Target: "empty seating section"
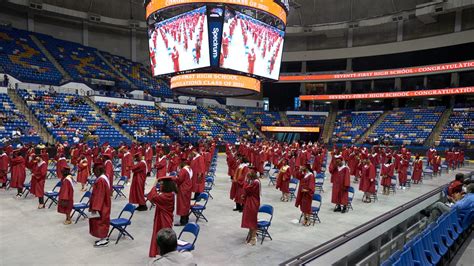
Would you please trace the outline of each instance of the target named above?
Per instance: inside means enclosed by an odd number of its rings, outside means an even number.
[[[214,121],[214,120],[204,113],[198,110],[183,109],[173,108],[164,108],[169,115],[176,121],[170,128],[175,131],[180,129],[176,127],[182,126],[181,133],[178,134],[180,138],[185,141],[195,142],[201,138],[212,138],[219,137],[229,141],[235,141],[236,138],[234,133],[229,133],[225,131],[223,127]]]
[[[290,124],[290,126],[309,127],[318,127],[322,128],[324,125],[326,119],[326,115],[287,115],[288,120]]]
[[[374,131],[370,136],[371,138],[375,138],[379,136],[390,136],[394,145],[399,145],[403,144],[412,145],[422,145],[431,133],[443,112],[446,107],[428,107],[423,109],[411,108],[395,108]]]
[[[127,132],[133,136],[139,141],[145,143],[153,143],[159,141],[163,143],[170,143],[171,141],[170,137],[163,132],[167,122],[167,114],[163,111],[159,110],[153,106],[149,106],[130,104],[124,104],[120,105],[112,103],[98,102],[99,107]]]
[[[474,145],[474,107],[469,108],[461,109],[454,109],[440,136],[439,145],[441,146],[450,147],[459,144],[463,146],[470,146]]]
[[[0,65],[4,70],[7,73],[24,82],[28,82],[44,84],[58,85],[61,81],[63,77],[53,64],[49,61],[32,40],[27,31],[17,30],[12,30],[0,27]]]
[[[333,135],[333,142],[346,143],[354,143],[360,136],[364,134],[369,127],[374,123],[383,112],[362,112],[340,111],[337,115]]]
[[[85,142],[90,142],[97,141],[101,144],[108,142],[113,146],[117,146],[122,142],[129,143],[130,141],[109,124],[95,111],[80,96],[68,94],[59,94],[50,95],[44,91],[33,91],[19,90],[18,92],[38,119],[51,133],[57,141],[67,141],[74,144],[74,137]]]
[[[89,78],[114,81],[121,84],[125,81],[123,78],[115,74],[113,70],[96,54],[97,50],[94,48],[84,46],[77,43],[56,39],[50,36],[41,34],[36,34],[37,37],[44,46],[58,62],[70,75],[74,81],[80,82],[84,82]]]
[[[216,123],[220,124],[227,133],[225,133],[224,138],[230,141],[235,141],[237,136],[241,137],[245,135],[250,130],[248,126],[245,121],[240,121],[234,113],[228,109],[216,107],[204,107],[198,106],[199,110],[204,113],[210,116]]]
[[[279,112],[275,112],[265,111],[263,109],[259,108],[252,108],[248,107],[244,109],[244,113],[246,117],[258,127],[261,126],[269,126],[274,125],[281,124],[281,118]]]
[[[26,120],[23,114],[21,114],[11,100],[8,95],[3,93],[4,94],[0,94],[0,140],[12,139],[19,138],[20,141],[27,143],[32,143],[36,144],[42,142],[36,131]],[[15,131],[15,135],[19,131],[21,135],[18,135],[18,137],[13,137]]]
[[[170,98],[173,96],[172,92],[166,84],[152,77],[149,69],[145,66],[139,63],[134,62],[123,57],[115,55],[105,52],[100,52],[108,61],[135,85],[139,89],[147,92],[156,97],[165,97]]]

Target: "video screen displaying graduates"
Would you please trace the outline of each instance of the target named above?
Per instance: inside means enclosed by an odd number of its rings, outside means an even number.
[[[156,23],[153,28],[149,32],[149,44],[151,65],[154,76],[189,70],[210,66],[208,38],[208,28],[206,10],[206,6],[202,7],[169,19]]]
[[[230,9],[226,9],[223,30],[220,60],[220,67],[226,68],[276,80],[279,78],[279,74],[283,47],[284,32],[276,28],[261,22],[251,17]]]

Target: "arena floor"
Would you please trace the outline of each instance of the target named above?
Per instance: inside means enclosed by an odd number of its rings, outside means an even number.
[[[234,205],[229,198],[230,181],[226,174],[227,168],[224,155],[220,155],[218,161],[216,185],[211,193],[214,198],[209,201],[206,215],[210,222],[200,221],[201,231],[193,253],[199,265],[274,265],[329,240],[426,192],[453,179],[454,174],[444,174],[431,180],[425,180],[423,185],[416,185],[405,191],[398,190],[396,195],[384,196],[379,194],[379,202],[364,205],[361,200],[362,194],[357,191],[353,204],[355,210],[345,214],[332,212],[333,206],[330,202],[331,189],[329,181],[324,185],[323,202],[320,216],[322,223],[307,228],[296,223],[300,213],[293,202],[279,202],[280,194],[274,187],[268,185],[268,179],[262,180],[262,204],[272,204],[275,209],[273,221],[270,231],[274,241],[266,240],[263,245],[249,246],[244,244],[247,231],[240,228],[241,213],[231,211]],[[136,240],[122,239],[117,245],[113,244],[118,234],[113,233],[109,247],[97,249],[92,247],[94,240],[88,233],[88,223],[85,219],[68,226],[63,225],[64,216],[54,209],[36,210],[37,200],[30,196],[26,199],[16,200],[14,190],[2,191],[0,193],[0,247],[1,253],[0,265],[43,264],[86,264],[145,265],[151,261],[148,257],[154,211],[136,212],[129,230]],[[112,219],[117,216],[122,208],[128,201],[124,199],[113,200]],[[58,180],[47,180],[46,190],[50,190]],[[82,194],[76,185],[75,201],[79,200]],[[474,167],[470,166],[455,172],[472,172]],[[147,188],[152,184],[150,177]],[[128,186],[125,193],[128,197]],[[181,227],[175,229],[179,233]]]

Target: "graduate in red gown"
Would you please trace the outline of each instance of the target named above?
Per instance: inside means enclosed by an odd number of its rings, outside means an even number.
[[[105,174],[105,170],[103,165],[99,163],[95,165],[93,170],[94,174],[97,178],[93,186],[89,206],[89,211],[95,216],[98,212],[99,217],[89,218],[89,231],[91,235],[100,239],[97,241],[95,241],[94,247],[102,247],[108,245],[108,232],[110,224],[111,198],[111,191],[110,187],[112,186],[108,178]]]
[[[205,170],[204,159],[197,151],[193,151],[192,155],[193,157],[190,164],[191,168],[193,171],[193,184],[194,200],[198,197],[200,193],[204,191],[204,187],[205,183],[204,174]]]
[[[179,53],[176,48],[177,47],[173,47],[173,53],[171,54],[171,58],[173,62],[174,70],[174,72],[178,72],[180,71],[179,60]]]
[[[177,193],[176,185],[169,176],[164,176],[155,180],[153,185],[147,196],[149,201],[154,204],[155,204],[156,208],[154,218],[153,230],[152,234],[150,247],[149,252],[149,257],[154,257],[160,253],[157,246],[156,241],[157,232],[163,228],[172,228],[173,224],[173,215],[175,203],[175,193]],[[160,187],[159,192],[156,187],[157,183],[159,183]]]
[[[15,188],[17,189],[17,193],[16,197],[21,198],[22,196],[24,184],[26,177],[26,162],[23,156],[20,156],[20,152],[19,150],[15,150],[14,152],[13,150],[13,156],[10,162],[11,180],[10,186],[11,188]]]
[[[362,201],[365,203],[370,203],[371,201],[371,195],[372,195],[377,192],[376,191],[375,185],[376,173],[376,169],[375,167],[367,157],[363,157],[362,161],[361,176],[361,180],[359,186],[359,190],[363,191],[364,195]]]
[[[436,175],[440,174],[441,160],[441,156],[435,152],[435,153],[432,159],[431,164],[433,168],[433,174]]]
[[[230,193],[230,199],[234,200],[235,204],[236,202],[236,207],[232,210],[242,212],[244,203],[242,197],[241,198],[243,191],[243,186],[246,178],[249,172],[249,169],[248,164],[246,158],[242,157],[239,162],[241,162],[237,168],[234,172]]]
[[[85,156],[82,156],[80,160],[77,165],[77,170],[78,168],[77,175],[77,183],[78,181],[81,185],[81,190],[82,192],[86,191],[86,185],[89,175],[89,169],[88,162]]]
[[[7,176],[8,172],[10,159],[3,149],[0,149],[0,182],[2,185],[0,188],[2,188],[6,187],[7,180]]]
[[[31,187],[30,192],[37,197],[39,202],[38,209],[44,209],[45,205],[44,204],[44,187],[47,174],[47,163],[43,161],[41,157],[37,156],[32,162],[32,170]]]
[[[412,179],[414,184],[418,184],[421,181],[422,177],[423,167],[423,163],[419,155],[416,155],[415,161],[413,163],[413,168]]]
[[[331,172],[331,179],[333,183],[332,192],[332,197],[331,202],[337,205],[336,206],[333,212],[340,212],[344,213],[347,211],[348,199],[348,190],[350,186],[350,171],[348,167],[343,165],[342,156],[336,155],[333,160],[335,159],[334,167]]]
[[[409,161],[410,157],[408,155],[404,155],[403,157],[402,155],[399,163],[398,170],[399,183],[401,188],[405,190],[408,177],[407,179],[407,174],[409,166]]]
[[[157,150],[156,162],[155,167],[157,170],[156,178],[162,177],[167,175],[166,170],[167,172],[167,164],[166,155],[164,155],[164,151],[163,150],[159,150],[158,152]]]
[[[253,47],[248,55],[248,73],[253,74],[254,74],[254,70],[256,57],[255,52]]]
[[[113,184],[114,178],[114,169],[112,161],[109,153],[105,153],[104,155],[103,153],[104,163],[105,174],[109,179],[110,184]],[[113,192],[113,188],[111,186],[111,193]]]
[[[291,172],[290,167],[288,164],[288,160],[284,159],[283,158],[282,165],[282,166],[279,171],[276,184],[276,188],[279,189],[282,193],[282,197],[279,199],[284,202],[288,202],[290,193],[289,188],[289,184],[291,177]]]
[[[144,152],[144,156],[147,166],[147,176],[149,176],[152,169],[153,154],[153,150],[150,144],[147,144]]]
[[[131,169],[133,165],[133,157],[131,153],[126,146],[124,146],[118,151],[120,151],[119,155],[118,155],[121,160],[121,176],[123,176],[127,178],[127,180],[129,180],[131,176]]]
[[[257,231],[258,213],[260,206],[261,183],[257,175],[254,171],[250,171],[245,178],[244,184],[242,189],[243,191],[241,196],[244,203],[243,212],[242,217],[241,228],[248,228],[249,230],[246,241],[247,245],[255,245],[256,243]]]
[[[74,181],[72,175],[70,174],[70,170],[69,166],[63,167],[62,174],[64,177],[59,191],[58,200],[58,206],[57,211],[66,215],[66,219],[64,222],[65,226],[71,224],[71,212],[73,208],[74,200]]]
[[[381,184],[383,187],[383,194],[385,195],[389,195],[390,188],[392,184],[392,178],[394,174],[394,165],[391,158],[388,158],[386,162],[387,163],[382,164],[381,173],[380,172],[381,180]],[[403,163],[403,159],[400,163],[401,166]],[[400,176],[400,171],[401,167],[399,169],[399,174]]]
[[[146,211],[147,209],[145,197],[144,193],[147,174],[147,167],[146,162],[141,154],[137,153],[135,156],[135,165],[132,167],[133,177],[130,189],[129,199],[129,203],[136,204],[140,205],[135,209],[138,211]]]
[[[189,220],[190,205],[192,190],[192,180],[193,172],[190,166],[188,160],[181,163],[181,168],[178,175],[174,180],[178,188],[177,199],[177,207],[176,214],[180,216],[180,222],[175,226],[183,226],[187,224]]]
[[[62,174],[64,168],[67,167],[67,160],[64,154],[59,154],[57,157],[56,170],[56,174],[59,180],[61,180],[65,177]]]
[[[312,209],[311,206],[313,197],[315,190],[315,179],[314,175],[311,171],[311,165],[307,164],[299,167],[300,169],[296,176],[300,181],[299,183],[298,190],[296,198],[295,206],[300,208],[304,218],[303,222],[303,226],[310,226],[310,217],[312,213]]]

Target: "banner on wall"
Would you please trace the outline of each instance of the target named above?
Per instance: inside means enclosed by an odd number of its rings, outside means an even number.
[[[306,95],[300,96],[300,101],[307,101],[330,100],[353,100],[376,99],[392,98],[413,97],[420,97],[441,96],[454,95],[465,94],[469,94],[474,93],[474,87],[463,87],[459,88],[455,88],[432,90],[406,91],[394,92],[373,93],[351,94],[327,95]]]
[[[305,133],[319,133],[319,127],[287,127],[267,126],[262,126],[261,129],[261,131],[268,132],[286,132]]]
[[[303,82],[308,81],[329,81],[342,80],[365,79],[382,78],[404,76],[416,75],[443,72],[466,70],[470,70],[474,69],[474,60],[472,61],[468,61],[445,64],[406,68],[383,70],[375,71],[359,72],[335,74],[304,75],[298,75],[280,76],[279,81]]]
[[[209,34],[210,56],[211,66],[219,66],[219,62],[221,47],[222,31],[223,19],[224,9],[220,7],[208,7],[208,18]]]

